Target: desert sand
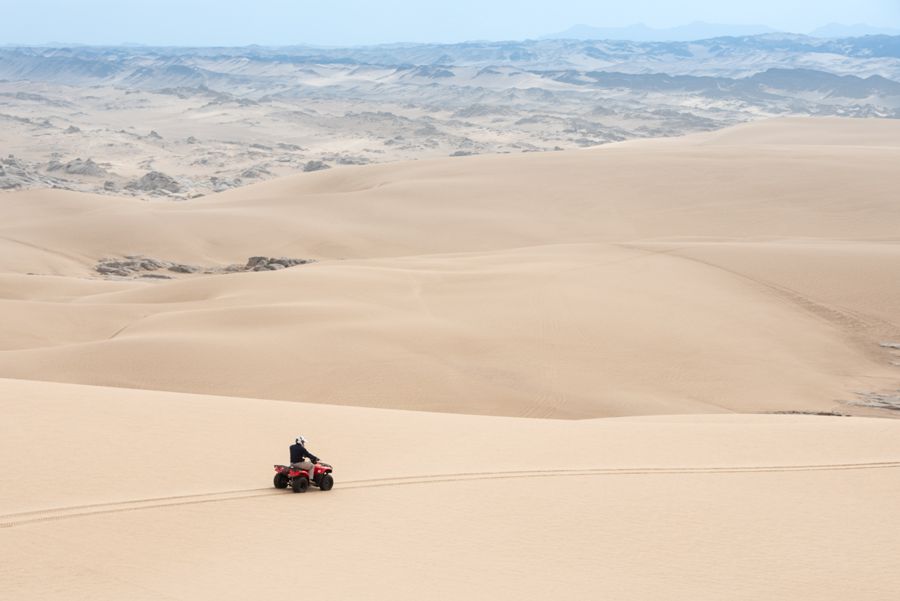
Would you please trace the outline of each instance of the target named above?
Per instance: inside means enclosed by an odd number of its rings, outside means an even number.
[[[514,416],[572,418],[727,411],[832,411],[866,393],[900,389],[887,343],[900,340],[897,231],[900,221],[894,169],[900,156],[900,123],[875,120],[783,120],[675,140],[641,141],[565,153],[448,159],[342,169],[287,178],[185,202],[150,201],[58,191],[22,191],[4,195],[0,243],[5,320],[0,375],[15,378],[326,403]],[[140,255],[208,267],[242,262],[254,254],[315,259],[318,263],[275,272],[183,277],[169,281],[99,281],[94,268],[100,258]]]
[[[628,142],[572,152],[428,160],[309,173],[181,202],[93,195],[59,190],[29,190],[0,194],[0,412],[7,427],[0,439],[0,597],[14,599],[240,599],[300,593],[323,599],[521,598],[712,599],[889,599],[900,587],[900,531],[893,506],[900,489],[900,422],[889,419],[900,405],[900,312],[898,175],[900,122],[786,119],[676,139]],[[271,488],[271,464],[286,461],[287,444],[302,431],[314,451],[336,466],[336,489],[296,495]],[[171,280],[97,273],[98,261],[138,255],[197,266],[198,273],[152,272]],[[315,263],[274,271],[218,273],[253,256],[315,259]]]
[[[0,440],[3,457],[0,527],[0,593],[8,599],[229,599],[301,593],[323,599],[519,598],[718,599],[889,599],[900,585],[895,500],[900,493],[898,421],[802,416],[691,416],[572,421],[484,417],[329,406],[2,380],[3,414],[15,424]],[[287,433],[300,426],[309,433],[310,447],[337,466],[335,490],[296,495],[269,487],[269,464],[283,460]]]

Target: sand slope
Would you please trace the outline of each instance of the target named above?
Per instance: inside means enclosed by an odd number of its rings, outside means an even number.
[[[852,390],[877,389],[894,373],[847,342],[840,329],[732,275],[664,254],[602,245],[564,245],[502,252],[323,264],[273,273],[241,274],[138,286],[127,291],[85,295],[74,302],[3,301],[4,310],[11,319],[0,360],[0,372],[13,377],[346,404],[538,417],[580,417],[716,411],[829,410],[854,397]]]
[[[840,410],[860,392],[900,389],[895,360],[879,343],[900,340],[900,292],[896,272],[900,207],[896,201],[900,123],[876,120],[794,119],[761,123],[686,138],[622,143],[587,151],[410,162],[303,175],[179,203],[104,197],[58,191],[24,192],[0,196],[0,303],[6,317],[0,326],[0,376],[340,404],[521,416],[586,417],[717,411]],[[141,254],[204,266],[225,265],[259,254],[321,259],[318,264],[276,273],[187,278],[171,282],[85,281],[100,257]]]
[[[0,474],[0,596],[17,599],[243,599],[299,589],[320,599],[521,598],[716,599],[886,599],[897,589],[900,540],[893,509],[899,483],[900,435],[897,421],[797,416],[731,416],[635,418],[571,422],[403,412],[0,380],[0,410],[18,426],[0,439],[0,450],[7,459]],[[309,436],[310,446],[337,467],[338,484],[333,492],[296,495],[270,489],[270,464],[284,459],[285,444],[299,427]]]

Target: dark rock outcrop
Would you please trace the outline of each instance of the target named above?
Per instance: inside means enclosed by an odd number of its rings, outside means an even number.
[[[330,166],[326,163],[322,161],[318,160],[311,160],[306,163],[303,167],[303,172],[311,172],[323,170],[330,169]]]
[[[251,257],[246,264],[238,264],[226,266],[205,267],[168,261],[140,255],[130,255],[123,258],[103,258],[95,265],[94,270],[102,276],[124,278],[172,279],[172,276],[156,273],[162,270],[179,274],[221,274],[247,272],[275,271],[312,263],[315,260],[287,258],[273,258],[261,256]]]
[[[95,177],[100,177],[108,175],[108,171],[96,163],[90,158],[83,160],[79,157],[66,163],[62,163],[54,159],[49,162],[47,168],[48,172],[62,171],[67,174]]]
[[[272,271],[308,264],[314,261],[306,259],[278,258],[272,258],[261,256],[250,258],[244,267],[243,271]]]
[[[136,191],[150,192],[152,193],[157,192],[178,193],[182,191],[181,185],[173,178],[163,173],[155,171],[151,171],[139,179],[128,183],[125,189]]]

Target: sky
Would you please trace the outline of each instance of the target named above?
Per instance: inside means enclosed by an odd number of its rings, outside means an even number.
[[[699,21],[715,23],[766,25],[778,30],[805,33],[828,23],[861,24],[900,29],[900,0],[760,0],[733,2],[718,0],[630,0],[626,1],[549,0],[311,0],[0,0],[0,45],[59,42],[93,44],[135,43],[157,45],[278,45],[301,44],[335,46],[398,42],[454,42],[470,40],[509,40],[535,38],[561,31],[579,23],[599,27],[615,27],[641,23],[661,29]]]

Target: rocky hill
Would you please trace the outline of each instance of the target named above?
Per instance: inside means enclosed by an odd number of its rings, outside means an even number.
[[[163,198],[183,199],[292,173],[384,161],[492,153],[513,153],[578,148],[635,138],[683,135],[773,116],[900,117],[900,35],[825,40],[782,33],[681,42],[546,40],[429,45],[401,44],[354,48],[148,48],[120,47],[0,48],[0,145],[16,149],[0,170],[0,188],[55,187]]]

